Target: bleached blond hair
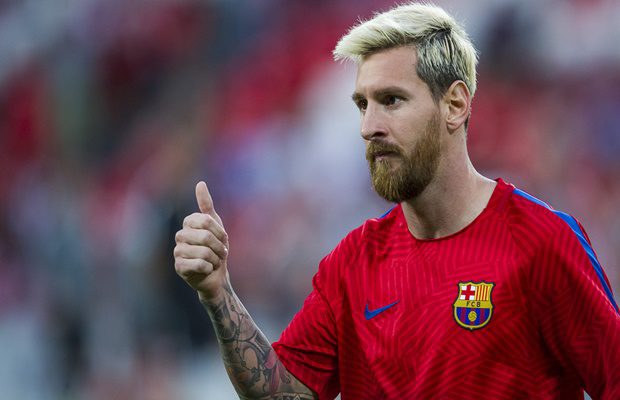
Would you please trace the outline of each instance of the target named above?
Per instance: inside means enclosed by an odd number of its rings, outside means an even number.
[[[349,30],[338,42],[333,52],[335,60],[351,60],[359,63],[367,56],[381,50],[402,46],[413,45],[417,52],[418,59],[416,70],[418,75],[429,87],[435,101],[439,100],[454,81],[461,80],[466,84],[472,97],[476,90],[476,75],[477,53],[465,30],[443,9],[430,3],[417,3],[411,2],[395,7],[388,11],[376,14],[372,19],[360,22]]]

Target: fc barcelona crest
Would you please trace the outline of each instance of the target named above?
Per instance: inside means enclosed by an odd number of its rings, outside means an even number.
[[[458,282],[458,294],[454,304],[454,317],[456,322],[462,327],[471,330],[479,329],[487,325],[492,317],[493,309],[493,305],[491,299],[492,292],[495,284],[487,282],[468,282]]]

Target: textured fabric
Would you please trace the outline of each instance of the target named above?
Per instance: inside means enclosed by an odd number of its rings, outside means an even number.
[[[313,291],[274,347],[287,369],[323,399],[332,399],[341,391],[343,400],[362,399],[572,399],[583,398],[583,388],[595,399],[620,399],[620,317],[607,290],[611,287],[597,261],[599,273],[588,252],[596,259],[583,228],[571,217],[571,224],[543,203],[498,179],[498,184],[485,210],[468,226],[459,232],[438,240],[416,240],[408,230],[401,207],[397,206],[383,218],[369,220],[349,234],[321,263],[313,281]]]

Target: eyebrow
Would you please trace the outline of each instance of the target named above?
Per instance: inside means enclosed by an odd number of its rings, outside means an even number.
[[[386,95],[410,95],[407,91],[400,87],[396,86],[390,86],[383,88],[379,89],[371,93],[372,97],[379,98]],[[358,92],[354,92],[351,97],[353,101],[357,103],[359,101],[366,98],[362,94]]]
[[[353,102],[357,103],[361,100],[364,99],[364,96],[357,92],[354,92],[351,96]]]

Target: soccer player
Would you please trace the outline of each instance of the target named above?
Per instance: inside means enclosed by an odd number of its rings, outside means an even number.
[[[227,273],[228,237],[204,182],[197,184],[196,195],[200,211],[187,217],[176,236],[175,265],[177,273],[195,290],[213,322],[229,377],[241,398],[332,399],[340,392],[343,399],[580,399],[585,389],[594,399],[620,399],[620,314],[608,282],[582,226],[576,220],[500,179],[490,181],[475,170],[467,154],[466,132],[476,85],[476,52],[465,31],[440,7],[412,3],[394,8],[352,28],[336,45],[335,58],[356,61],[358,68],[353,99],[360,111],[361,129],[374,190],[397,205],[383,217],[369,220],[348,234],[320,264],[313,281],[313,289],[299,312],[273,346],[261,333],[232,289]]]

